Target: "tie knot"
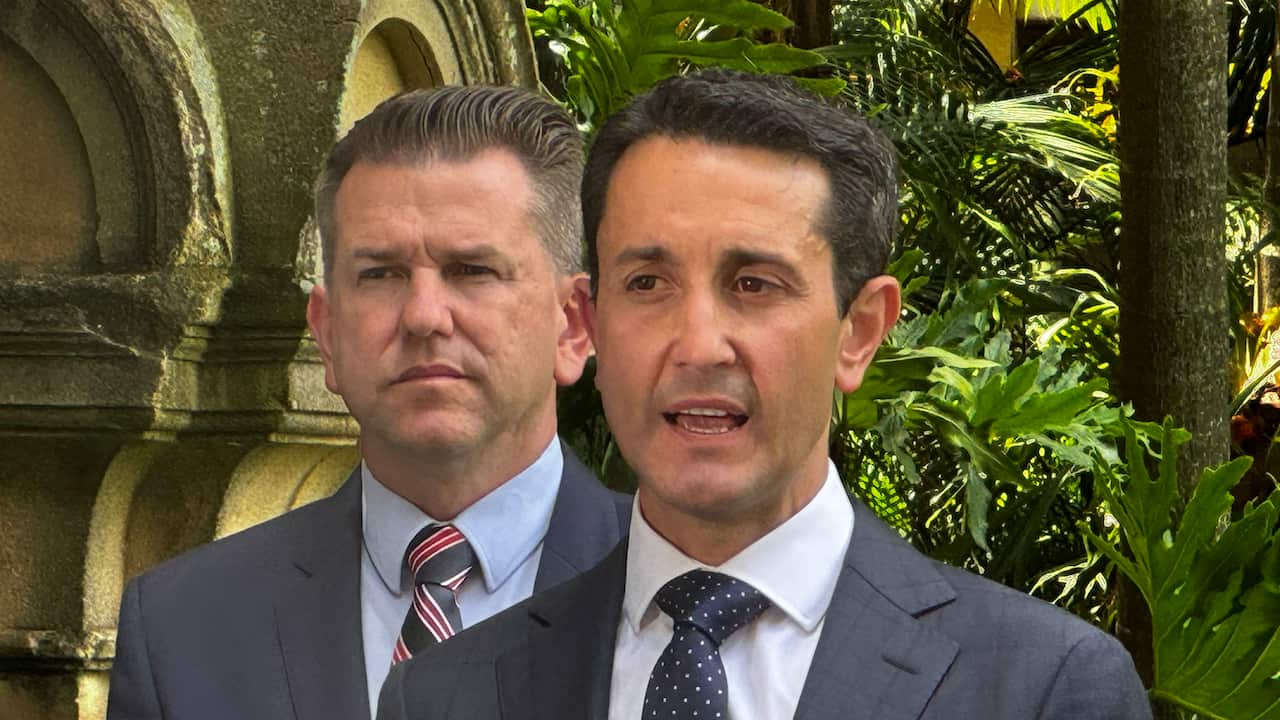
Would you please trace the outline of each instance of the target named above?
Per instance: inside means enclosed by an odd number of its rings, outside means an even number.
[[[405,563],[416,585],[429,584],[441,585],[455,591],[474,565],[474,554],[468,541],[456,527],[448,524],[435,524],[422,528],[410,542],[406,551]]]
[[[724,574],[701,570],[692,570],[666,583],[656,595],[654,602],[676,622],[691,624],[708,636],[718,645],[737,630],[753,620],[772,604],[765,596],[749,584]]]

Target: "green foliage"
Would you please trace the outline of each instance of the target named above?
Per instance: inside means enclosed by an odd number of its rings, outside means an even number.
[[[580,7],[574,0],[550,0],[543,11],[525,10],[533,34],[547,37],[569,72],[565,100],[590,132],[633,97],[661,80],[696,66],[719,66],[766,73],[787,74],[826,63],[822,55],[777,43],[758,43],[752,35],[759,30],[783,30],[792,24],[787,18],[752,0],[592,0]],[[844,82],[839,80],[809,81],[816,90],[830,93],[839,92]]]
[[[1113,139],[1101,120],[1089,114],[1095,103],[1089,91],[1102,81],[1091,63],[1115,63],[1114,34],[1088,35],[1064,47],[1033,46],[1019,61],[1019,79],[1007,75],[973,36],[954,27],[936,2],[904,0],[848,0],[840,5],[839,46],[823,50],[832,61],[844,65],[851,79],[843,96],[895,140],[902,168],[900,252],[916,247],[926,254],[917,273],[928,277],[923,301],[973,277],[1028,277],[1045,265],[1093,270],[1109,280],[1114,274],[1115,214],[1119,204],[1118,166]]]
[[[1155,675],[1151,695],[1189,708],[1205,717],[1238,720],[1280,717],[1280,492],[1232,519],[1230,490],[1250,466],[1246,457],[1204,471],[1191,499],[1180,513],[1176,466],[1177,449],[1189,439],[1189,434],[1166,421],[1159,433],[1157,473],[1153,479],[1147,467],[1147,450],[1135,434],[1144,428],[1134,423],[1126,426],[1127,483],[1115,467],[1100,462],[1098,472],[1105,480],[1098,488],[1118,524],[1124,543],[1102,538],[1085,524],[1080,529],[1138,587],[1152,614],[1155,643]]]
[[[1026,289],[1012,280],[975,280],[943,298],[936,312],[916,315],[898,325],[872,363],[858,391],[838,398],[833,416],[833,453],[844,477],[873,508],[934,557],[969,566],[1010,584],[1029,588],[1040,574],[1078,559],[1081,547],[1071,539],[1075,523],[1087,516],[1091,507],[1085,495],[1097,459],[1118,463],[1115,442],[1123,415],[1100,378],[1085,379],[1086,366],[1063,360],[1059,345],[1015,359],[1011,333],[995,320],[1021,303],[1010,288]]]
[[[1227,80],[1228,106],[1228,143],[1233,144],[1261,139],[1264,134],[1269,112],[1270,92],[1271,57],[1275,46],[1276,0],[1230,0],[1227,37],[1229,70]]]

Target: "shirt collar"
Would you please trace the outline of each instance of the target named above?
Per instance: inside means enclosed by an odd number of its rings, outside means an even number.
[[[488,592],[495,592],[537,547],[545,537],[559,487],[564,461],[559,438],[554,438],[534,463],[464,510],[450,522],[467,538],[475,554]],[[362,463],[363,531],[365,548],[387,590],[398,596],[407,585],[407,575],[402,574],[404,554],[411,540],[423,527],[439,521],[428,516],[414,505],[390,490],[375,478],[366,464]]]
[[[829,460],[827,478],[813,499],[796,514],[719,567],[709,566],[690,558],[652,529],[640,512],[639,502],[633,503],[627,560],[627,574],[623,605],[624,617],[636,633],[660,613],[652,599],[666,582],[690,570],[701,568],[724,573],[750,584],[768,597],[773,604],[807,632],[813,632],[826,613],[850,542],[854,521],[853,510],[834,466]]]

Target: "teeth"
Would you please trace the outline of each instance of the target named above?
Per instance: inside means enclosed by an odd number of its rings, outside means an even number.
[[[684,410],[679,412],[685,414],[712,417],[726,417],[730,414],[722,410],[701,408],[694,408],[692,409]]]
[[[729,432],[730,428],[694,428],[688,427],[687,430],[696,434],[713,435],[723,434]]]

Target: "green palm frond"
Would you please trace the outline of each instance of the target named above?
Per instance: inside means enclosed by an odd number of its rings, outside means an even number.
[[[786,17],[750,0],[592,0],[580,6],[573,0],[550,0],[543,10],[525,10],[532,34],[546,38],[568,71],[565,101],[589,133],[634,96],[644,91],[662,79],[699,66],[718,66],[758,72],[787,74],[826,63],[823,55],[777,43],[760,43],[753,38],[758,30],[781,31],[792,24]],[[820,92],[838,92],[844,83],[838,79],[806,81]]]

